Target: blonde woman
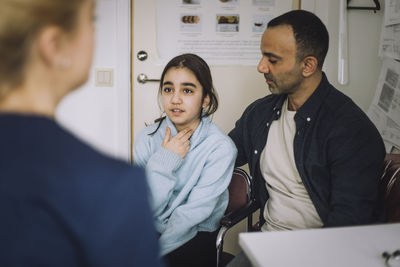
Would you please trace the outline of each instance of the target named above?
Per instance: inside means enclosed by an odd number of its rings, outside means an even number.
[[[144,171],[100,154],[59,126],[54,120],[55,108],[64,96],[86,82],[92,60],[94,35],[93,18],[95,1],[90,0],[0,0],[0,215],[0,266],[160,266],[157,239],[147,200]]]

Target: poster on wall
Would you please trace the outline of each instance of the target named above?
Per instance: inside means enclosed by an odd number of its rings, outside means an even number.
[[[379,54],[383,59],[382,68],[375,96],[368,111],[369,116],[380,132],[385,143],[387,153],[400,153],[400,0],[385,0],[385,11],[380,40]]]
[[[382,70],[379,79],[374,99],[368,111],[368,115],[380,132],[386,146],[387,153],[391,153],[393,148],[400,149],[400,64],[398,61],[387,58],[383,60]]]
[[[253,66],[257,65],[260,58],[260,40],[268,22],[273,18],[292,9],[292,0],[156,0],[157,13],[157,46],[159,59],[157,63],[164,65],[174,56],[184,53],[195,53],[202,57],[211,65],[244,65]]]

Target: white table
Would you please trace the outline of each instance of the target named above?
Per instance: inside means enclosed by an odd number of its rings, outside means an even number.
[[[273,232],[239,233],[239,243],[254,266],[259,267],[343,267],[349,266],[354,267],[385,267],[385,261],[381,256],[384,251],[391,253],[397,249],[400,249],[400,223],[394,224],[386,224],[366,226],[315,229],[291,231]],[[392,266],[400,266],[399,261],[390,261],[398,264]]]

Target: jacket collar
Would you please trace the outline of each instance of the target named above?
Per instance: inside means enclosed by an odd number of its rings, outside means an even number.
[[[300,118],[307,121],[312,121],[323,102],[329,92],[330,85],[324,72],[323,71],[321,81],[317,88],[313,93],[300,108],[296,111],[295,119]],[[280,117],[282,107],[287,97],[287,94],[283,94],[278,96],[276,103],[273,109],[275,113],[275,119]]]
[[[296,116],[297,116],[303,119],[303,120],[312,121],[318,111],[324,100],[327,96],[330,90],[330,85],[324,72],[323,71],[321,81],[317,88],[313,93],[300,108],[297,112]]]

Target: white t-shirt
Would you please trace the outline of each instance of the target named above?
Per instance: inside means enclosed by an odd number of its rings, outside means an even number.
[[[262,231],[290,230],[322,227],[323,224],[307,192],[296,167],[295,163],[293,147],[294,138],[296,131],[296,127],[294,119],[296,112],[288,110],[288,101],[287,98],[282,108],[282,113],[280,118],[271,124],[266,145],[262,152],[260,159],[261,172],[265,180],[265,184],[270,197],[265,205],[264,214],[266,222],[262,227]]]

